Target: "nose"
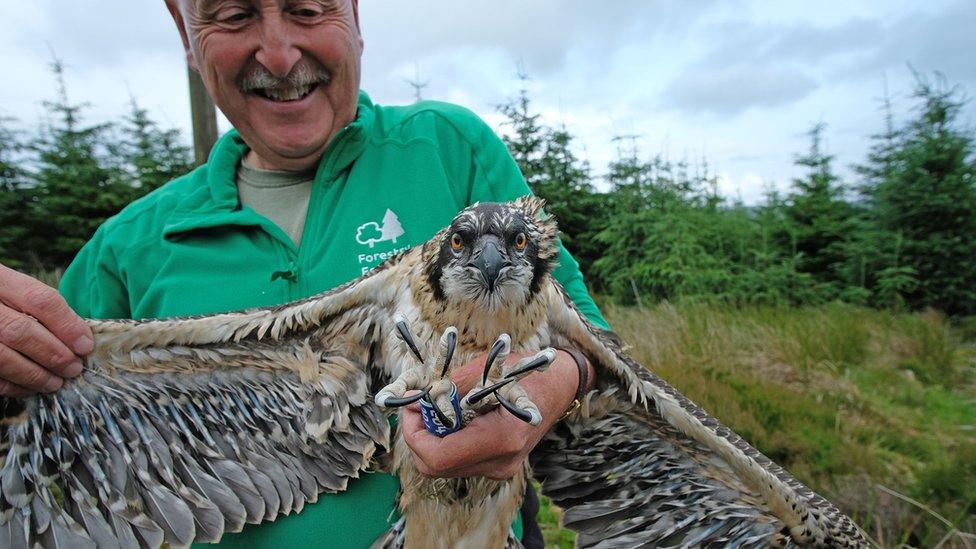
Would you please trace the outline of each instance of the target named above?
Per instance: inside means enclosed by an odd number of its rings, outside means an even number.
[[[293,31],[287,22],[283,20],[281,14],[275,13],[262,14],[261,27],[261,41],[260,46],[255,56],[257,61],[275,76],[281,78],[287,76],[302,56],[301,50],[295,44]]]
[[[497,242],[494,239],[485,241],[480,255],[473,263],[475,267],[479,269],[488,287],[489,292],[493,291],[501,269],[506,265],[506,263]]]

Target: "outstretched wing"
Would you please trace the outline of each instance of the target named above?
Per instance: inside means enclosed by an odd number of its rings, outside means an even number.
[[[20,401],[0,399],[0,547],[133,547],[184,546],[194,541],[217,541],[224,532],[300,510],[322,492],[340,491],[365,468],[377,447],[389,447],[389,422],[371,402],[371,386],[387,378],[382,351],[392,301],[403,289],[402,260],[389,262],[376,272],[322,295],[280,307],[201,317],[140,322],[126,321],[90,322],[97,339],[82,376],[69,382],[57,394],[36,396]]]
[[[630,358],[610,334],[600,332],[583,318],[555,281],[545,293],[549,301],[549,323],[555,345],[574,344],[597,362],[599,383],[578,412],[552,430],[531,455],[534,474],[541,481],[543,491],[565,510],[564,525],[578,532],[579,546],[620,547],[684,546],[779,546],[802,545],[849,547],[868,546],[868,540],[858,527],[834,506],[808,488],[653,373]]]

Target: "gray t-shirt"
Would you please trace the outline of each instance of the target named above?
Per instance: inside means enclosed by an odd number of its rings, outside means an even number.
[[[315,168],[302,172],[277,171],[260,169],[249,166],[242,160],[238,166],[236,179],[240,202],[266,217],[277,225],[289,236],[296,246],[300,245],[305,223],[310,196],[315,174]]]

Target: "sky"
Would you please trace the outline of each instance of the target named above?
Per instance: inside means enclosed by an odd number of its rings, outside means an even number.
[[[851,166],[864,160],[872,135],[882,130],[881,98],[888,92],[897,121],[912,116],[913,69],[930,78],[938,71],[965,93],[976,93],[976,3],[972,0],[881,0],[805,2],[673,0],[361,0],[360,15],[365,42],[363,87],[378,104],[404,104],[415,99],[410,81],[425,82],[423,98],[453,102],[472,109],[497,130],[504,131],[497,106],[516,97],[524,87],[545,124],[566,129],[575,137],[575,152],[590,163],[599,187],[608,163],[620,154],[619,144],[635,145],[645,159],[656,155],[697,164],[707,162],[725,196],[756,204],[770,187],[785,190],[803,171],[792,164],[795,155],[809,149],[808,129],[825,123],[824,144],[845,180],[856,182]],[[7,85],[0,86],[0,116],[15,118],[14,124],[30,130],[43,121],[42,101],[54,95],[50,63],[54,55],[65,63],[69,100],[90,104],[84,114],[90,123],[118,120],[128,111],[131,97],[163,126],[182,128],[189,143],[189,104],[183,48],[162,0],[3,0],[0,4],[0,65]],[[962,123],[972,127],[976,107],[971,101],[963,111]],[[518,79],[519,66],[529,79]]]

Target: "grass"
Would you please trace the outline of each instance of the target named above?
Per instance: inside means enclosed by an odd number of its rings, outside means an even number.
[[[976,545],[976,539],[960,537],[950,531],[976,532],[976,332],[971,321],[955,327],[936,313],[904,314],[836,304],[812,308],[738,307],[698,304],[664,304],[646,309],[607,307],[607,317],[637,358],[781,465],[850,514],[883,546]],[[572,536],[558,528],[559,510],[545,504],[540,519],[550,546],[572,546]]]

